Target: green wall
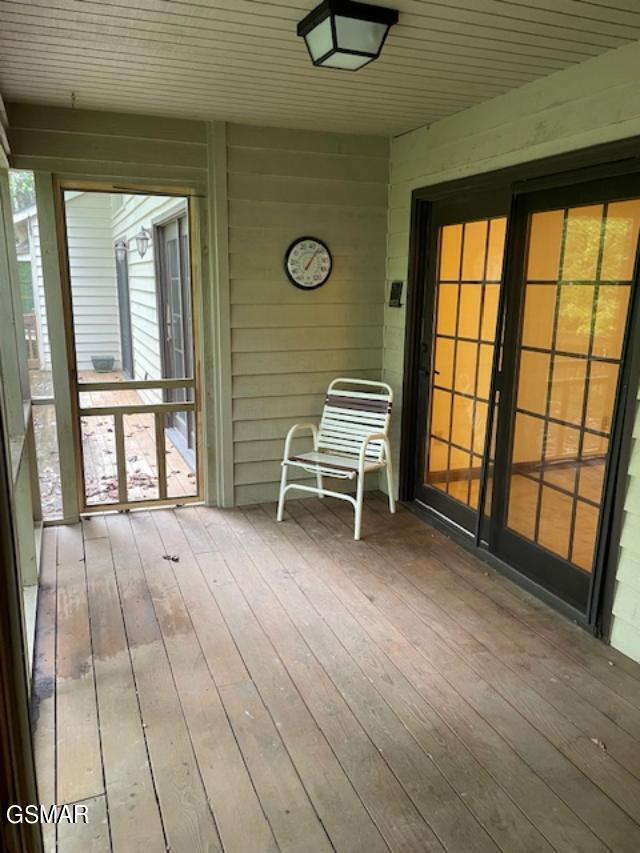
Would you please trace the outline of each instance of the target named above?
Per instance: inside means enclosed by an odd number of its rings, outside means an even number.
[[[407,278],[411,194],[414,189],[640,134],[640,43],[636,42],[527,85],[490,101],[393,140],[391,146],[387,249],[387,282]],[[630,470],[625,522],[618,573],[612,644],[640,661],[640,485],[640,451],[635,447]],[[399,400],[402,389],[405,320],[403,311],[385,308],[383,377],[394,387]],[[399,437],[396,433],[395,448],[398,453]],[[635,433],[640,436],[640,418]]]

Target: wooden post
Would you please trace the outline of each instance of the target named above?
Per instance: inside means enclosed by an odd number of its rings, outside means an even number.
[[[126,503],[128,499],[126,461],[126,455],[123,420],[124,416],[122,411],[113,412],[114,420],[116,462],[117,466],[118,488],[119,503]]]
[[[165,499],[167,495],[166,451],[165,433],[164,426],[164,414],[161,412],[155,412],[155,432],[156,452],[158,485],[158,495],[159,499]]]
[[[209,210],[208,229],[209,257],[209,295],[205,305],[205,319],[204,338],[210,337],[214,348],[210,356],[214,365],[213,380],[209,393],[210,398],[206,407],[208,436],[213,436],[214,458],[208,462],[215,475],[217,505],[228,507],[234,504],[234,477],[231,373],[230,292],[228,237],[228,204],[226,124],[222,122],[210,122],[208,128],[209,174],[208,181]],[[213,496],[209,494],[206,501],[211,503]]]
[[[57,238],[57,229],[52,174],[45,172],[35,172],[35,182],[38,212],[42,270],[49,332],[59,451],[63,513],[64,520],[70,524],[79,521],[78,473],[76,469],[71,389],[65,332],[66,326]]]

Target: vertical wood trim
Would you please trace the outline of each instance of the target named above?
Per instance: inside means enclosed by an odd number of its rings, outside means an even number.
[[[113,413],[114,420],[115,442],[116,461],[117,467],[118,487],[119,503],[126,503],[128,499],[127,495],[128,491],[127,486],[126,459],[123,417],[123,413],[120,410]]]
[[[164,415],[160,412],[155,412],[155,431],[156,451],[158,486],[158,495],[159,499],[165,499],[167,495],[166,453],[164,425]]]
[[[204,318],[211,315],[205,298],[206,284],[202,273],[206,266],[203,262],[204,248],[202,223],[203,205],[200,199],[189,198],[187,211],[188,223],[192,336],[192,357],[195,392],[195,422],[197,489],[198,494],[208,501],[210,492],[215,501],[214,454],[209,452],[209,448],[213,448],[215,429],[211,432],[203,427],[210,407],[207,403],[206,389],[212,387],[211,366],[212,362],[209,335],[205,333]]]
[[[63,515],[66,522],[73,523],[79,520],[78,476],[74,446],[74,429],[72,403],[71,378],[68,368],[67,343],[63,330],[66,328],[54,197],[52,173],[35,171],[35,182],[39,224],[42,272],[48,324],[51,333],[49,337],[54,392],[60,463]]]
[[[215,472],[216,496],[218,505],[225,507],[234,506],[233,465],[233,440],[231,370],[231,337],[228,214],[227,143],[227,125],[223,122],[209,122],[207,130],[209,167],[208,172],[209,217],[208,228],[209,237],[210,301],[207,318],[210,325],[208,330],[213,344],[213,377],[211,407],[206,407],[213,416],[208,415],[207,432],[214,437],[215,459],[208,462]]]

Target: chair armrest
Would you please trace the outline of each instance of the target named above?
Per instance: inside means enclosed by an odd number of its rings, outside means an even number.
[[[283,460],[287,460],[290,455],[290,449],[291,443],[296,433],[304,429],[308,429],[312,432],[314,450],[317,450],[318,432],[317,425],[310,423],[300,423],[292,426],[288,432],[285,441],[284,453]]]
[[[382,441],[385,447],[385,456],[388,451],[388,437],[386,433],[372,433],[364,438],[361,445],[359,455],[359,471],[360,477],[363,473],[366,460],[366,451],[369,444],[374,441]]]

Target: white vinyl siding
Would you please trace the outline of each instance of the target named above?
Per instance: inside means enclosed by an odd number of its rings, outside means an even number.
[[[388,152],[385,139],[228,125],[229,256],[231,299],[235,500],[240,504],[276,498],[284,438],[293,423],[319,419],[328,382],[340,374],[379,379],[381,370]],[[295,238],[309,235],[325,241],[332,252],[334,265],[330,280],[318,290],[304,292],[291,285],[283,270],[284,252]],[[298,442],[297,449],[310,449],[307,435]]]
[[[65,208],[77,362],[79,370],[92,370],[92,356],[111,356],[115,359],[114,369],[120,369],[120,339],[115,264],[111,227],[111,206],[109,194],[101,193],[71,193],[67,198]]]
[[[114,198],[112,243],[122,240],[128,241],[128,271],[133,351],[134,379],[141,380],[162,378],[161,346],[155,266],[154,224],[186,210],[186,200],[162,196],[124,195],[121,204]],[[142,259],[137,250],[135,237],[143,226],[153,237]],[[141,392],[147,402],[160,402],[162,395],[158,392]]]

